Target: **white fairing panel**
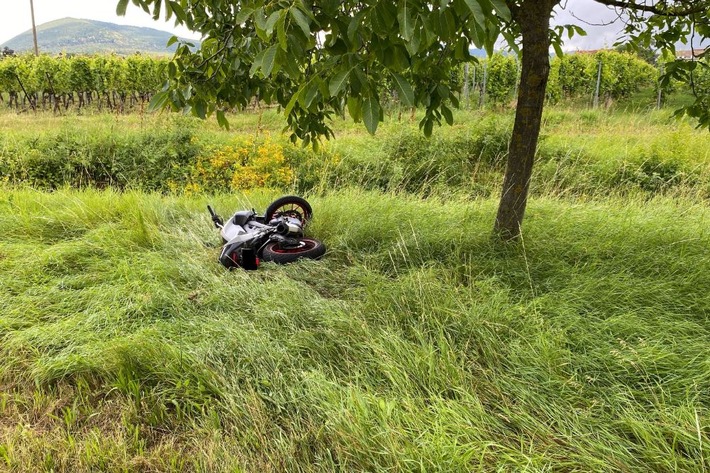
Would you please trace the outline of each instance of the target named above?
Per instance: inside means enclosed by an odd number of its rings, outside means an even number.
[[[242,226],[234,224],[231,219],[224,225],[221,231],[221,236],[225,239],[223,240],[229,241],[240,235],[246,235],[247,233],[245,229]]]

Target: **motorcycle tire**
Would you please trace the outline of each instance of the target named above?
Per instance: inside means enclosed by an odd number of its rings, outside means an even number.
[[[270,222],[273,218],[283,215],[296,218],[301,221],[302,226],[305,226],[311,220],[313,213],[311,205],[303,198],[296,196],[284,196],[271,203],[267,208],[264,215],[264,219],[266,223]]]
[[[326,247],[321,241],[311,238],[299,238],[299,247],[281,247],[279,242],[272,242],[267,244],[262,251],[262,260],[274,262],[280,264],[286,264],[302,258],[317,259],[321,257],[326,251]]]

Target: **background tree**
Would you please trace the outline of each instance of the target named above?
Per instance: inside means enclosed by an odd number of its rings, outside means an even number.
[[[399,98],[405,105],[422,107],[426,111],[420,125],[426,135],[431,135],[434,124],[453,121],[452,107],[458,106],[451,87],[452,69],[460,63],[474,60],[469,53],[470,44],[490,52],[501,35],[512,49],[521,53],[521,76],[514,126],[501,198],[494,231],[504,239],[516,239],[520,234],[539,134],[550,65],[549,51],[552,46],[560,55],[563,35],[584,34],[578,26],[550,27],[551,15],[562,0],[271,0],[210,0],[131,0],[158,19],[163,11],[167,19],[175,17],[177,22],[205,36],[200,50],[192,51],[189,44],[181,44],[168,66],[169,86],[154,98],[153,106],[187,110],[202,118],[215,112],[219,123],[226,125],[224,109],[245,106],[256,98],[281,105],[295,141],[301,139],[306,145],[322,136],[332,137],[327,118],[347,113],[373,133],[384,116],[380,104],[381,84],[391,80]],[[619,20],[625,22],[626,41],[636,49],[654,44],[661,50],[674,51],[676,42],[686,40],[691,32],[706,38],[710,32],[709,0],[594,0],[619,10]],[[675,61],[666,68],[666,80],[693,73],[698,63]],[[710,127],[710,114],[701,100],[681,111],[699,119],[701,125]],[[119,0],[116,13],[124,14],[129,0]]]

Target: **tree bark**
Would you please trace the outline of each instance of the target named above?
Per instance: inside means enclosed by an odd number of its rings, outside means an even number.
[[[514,240],[519,238],[526,205],[532,171],[540,130],[547,83],[550,69],[549,50],[550,46],[549,25],[552,9],[558,0],[524,0],[513,13],[521,28],[522,46],[521,76],[513,131],[509,148],[509,153],[501,198],[494,228],[495,234],[504,240]]]

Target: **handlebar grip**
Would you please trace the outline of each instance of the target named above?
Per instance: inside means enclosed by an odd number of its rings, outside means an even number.
[[[208,206],[207,204],[207,208],[211,216],[211,218],[216,228],[222,228],[223,226],[223,222],[220,216],[216,214],[209,204]]]

